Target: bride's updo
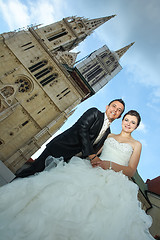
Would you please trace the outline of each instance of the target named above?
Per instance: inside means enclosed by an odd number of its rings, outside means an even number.
[[[135,116],[137,119],[137,127],[138,127],[141,121],[141,119],[140,115],[137,111],[133,110],[131,110],[126,113],[125,114],[122,119],[123,120],[127,114],[128,115]]]

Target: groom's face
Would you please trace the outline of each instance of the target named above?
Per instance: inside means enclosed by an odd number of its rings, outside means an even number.
[[[110,122],[111,122],[120,117],[124,109],[124,108],[123,104],[118,101],[115,101],[113,102],[109,105],[106,106],[106,114]]]

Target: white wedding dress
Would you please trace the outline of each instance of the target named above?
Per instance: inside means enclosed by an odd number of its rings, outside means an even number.
[[[42,172],[34,176],[16,180],[0,188],[0,239],[5,240],[149,240],[153,239],[148,230],[151,225],[152,221],[151,217],[147,215],[140,207],[140,203],[137,199],[138,188],[136,184],[131,181],[121,172],[116,173],[112,170],[104,170],[100,168],[92,168],[88,160],[83,160],[77,157],[73,157],[68,165],[62,161],[59,162],[57,167]],[[122,165],[127,165],[133,150],[129,144],[117,142],[114,138],[108,138],[105,142],[103,150],[100,158],[104,160],[109,160]]]

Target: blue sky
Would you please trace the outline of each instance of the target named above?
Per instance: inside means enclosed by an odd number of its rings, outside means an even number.
[[[40,24],[47,25],[68,16],[77,16],[89,18],[97,18],[116,14],[116,16],[99,28],[74,50],[76,52],[81,51],[77,58],[80,59],[106,44],[112,51],[117,50],[135,41],[135,43],[125,55],[121,58],[120,63],[123,68],[119,74],[115,77],[100,91],[96,95],[79,105],[76,111],[67,121],[60,131],[62,131],[72,125],[84,111],[94,106],[105,112],[105,107],[110,100],[117,98],[122,98],[126,103],[126,111],[133,109],[137,110],[141,114],[142,122],[139,128],[133,133],[133,137],[140,141],[143,146],[140,162],[137,170],[145,182],[147,178],[152,179],[159,176],[160,168],[159,146],[160,120],[160,82],[159,78],[160,74],[160,34],[159,30],[160,22],[160,2],[157,0],[135,0],[131,1],[125,0],[81,0],[77,1],[73,0],[36,0],[32,1],[26,0],[0,0],[0,33],[11,31],[23,27],[33,24]],[[121,120],[116,120],[111,126],[113,133],[119,133],[121,128]]]

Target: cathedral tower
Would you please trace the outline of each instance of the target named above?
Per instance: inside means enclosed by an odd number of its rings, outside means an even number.
[[[119,60],[124,54],[134,43],[132,43],[127,46],[121,49],[116,51],[112,51],[105,45],[101,48],[93,52],[82,61],[79,62],[76,66],[76,67],[91,87],[93,88],[94,92],[98,91],[110,81],[115,75],[119,73],[122,68],[119,62]]]
[[[89,19],[80,17],[70,17],[64,18],[60,21],[34,30],[39,37],[46,45],[50,51],[54,52],[57,51],[65,51],[65,50],[69,51],[73,49],[74,48],[88,36],[97,28],[112,18],[116,16],[117,15],[112,15],[112,16],[93,19]],[[29,30],[33,30],[33,28]]]

